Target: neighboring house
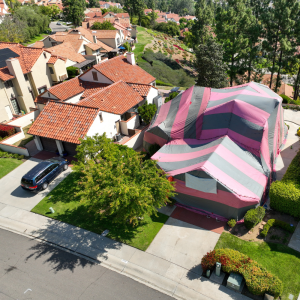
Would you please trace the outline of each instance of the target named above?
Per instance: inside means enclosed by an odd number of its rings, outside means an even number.
[[[0,45],[0,122],[11,120],[14,114],[26,113],[30,112],[30,108],[34,107],[34,99],[48,88],[57,83],[67,78],[67,73],[64,59],[52,54],[44,49],[40,49],[29,47],[25,47],[19,44],[2,42]]]
[[[102,13],[101,11],[99,12],[95,11],[91,11],[87,13],[85,13],[85,20],[84,20],[85,22],[94,18],[100,18],[102,17]]]
[[[35,136],[35,142],[39,150],[56,151],[57,148],[61,154],[65,149],[71,156],[76,154],[76,146],[80,143],[79,138],[105,133],[110,138],[115,138],[117,134],[122,134],[123,140],[140,133],[140,119],[136,111],[137,107],[146,102],[153,103],[154,99],[158,94],[158,90],[153,85],[156,79],[134,64],[134,57],[133,53],[126,58],[123,56],[119,56],[96,65],[80,76],[52,87],[37,97],[35,101],[40,111],[39,115],[30,129],[28,133]],[[87,109],[92,107],[94,110]]]
[[[103,1],[99,1],[100,7],[103,8],[107,9],[111,6],[112,6],[122,9],[122,7],[120,3],[108,2]]]
[[[152,12],[152,9],[145,9],[144,12],[146,15]],[[155,13],[160,14],[160,11],[158,10],[154,10]]]
[[[196,20],[196,17],[194,16],[187,15],[183,17],[181,17],[187,19],[188,21],[191,20]]]
[[[130,21],[130,17],[128,13],[119,13],[107,12],[101,17],[106,18],[115,18],[126,19],[129,23]]]
[[[164,17],[160,17],[155,20],[157,23],[167,23],[166,18]]]
[[[124,41],[124,37],[120,30],[90,30],[90,33],[98,39],[96,40],[98,40],[104,43],[110,47],[114,49],[118,49],[118,48]]]
[[[166,21],[170,21],[175,22],[178,24],[180,23],[179,21],[181,17],[177,14],[170,13],[165,15]]]
[[[9,14],[9,8],[5,2],[4,0],[0,0],[0,24],[1,22],[1,17],[6,16],[4,15]]]

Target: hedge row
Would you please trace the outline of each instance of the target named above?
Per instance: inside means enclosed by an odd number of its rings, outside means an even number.
[[[11,158],[20,159],[18,160],[24,159],[24,155],[21,155],[7,152],[3,151],[0,150],[0,158]]]
[[[295,231],[295,227],[294,227],[287,223],[283,221],[274,219],[270,219],[264,226],[264,227],[260,234],[262,237],[266,237],[268,233],[269,230],[272,226],[281,228],[289,232],[293,233]]]
[[[232,272],[241,274],[244,277],[247,287],[252,294],[257,295],[262,295],[265,293],[271,294],[276,298],[282,294],[283,289],[283,285],[281,280],[276,276],[270,273],[263,267],[255,261],[250,259],[249,257],[243,254],[238,251],[226,248],[227,249],[220,249],[214,250],[208,253],[202,259],[201,264],[204,272],[208,269],[213,269],[217,261],[222,264],[222,270],[227,273],[231,273]]]
[[[273,182],[270,189],[270,204],[271,208],[281,212],[289,214],[295,217],[300,218],[300,150],[292,161],[285,174],[282,180]]]

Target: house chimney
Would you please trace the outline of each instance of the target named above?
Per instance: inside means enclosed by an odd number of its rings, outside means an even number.
[[[6,63],[10,74],[16,77],[18,76],[16,75],[22,74],[23,76],[23,72],[18,58],[10,58],[6,60]]]
[[[127,54],[127,61],[132,65],[136,65],[135,60],[134,53],[132,52],[127,52],[126,56]]]
[[[94,34],[93,36],[93,41],[96,45],[97,43],[97,38]]]

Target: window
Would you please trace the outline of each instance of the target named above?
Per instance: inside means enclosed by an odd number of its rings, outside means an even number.
[[[44,58],[47,58],[47,56],[45,52],[43,52]]]
[[[58,43],[56,42],[51,42],[51,45],[54,46],[58,45]]]
[[[13,83],[12,80],[9,80],[4,83],[4,84],[6,88],[8,88],[13,87]]]
[[[46,85],[39,88],[38,89],[38,93],[41,94],[47,90],[47,86]]]
[[[20,108],[18,104],[17,99],[13,98],[15,99],[11,99],[11,103],[14,110],[15,114],[20,114],[21,112]]]
[[[50,169],[51,166],[49,167],[43,171],[37,176],[35,180],[37,183],[52,171]]]
[[[29,79],[27,74],[24,74],[25,81],[28,81]]]
[[[52,74],[54,74],[53,68],[49,66],[50,72]]]
[[[120,39],[118,37],[117,39],[117,43],[119,46],[120,42]]]
[[[100,121],[100,122],[104,122],[103,121],[102,111],[99,115]]]
[[[53,171],[55,169],[60,165],[58,164],[52,164],[49,168],[50,171],[49,172]]]
[[[94,81],[98,81],[98,79],[97,72],[92,72],[93,78]]]
[[[86,55],[86,51],[82,51],[81,54],[82,55]]]

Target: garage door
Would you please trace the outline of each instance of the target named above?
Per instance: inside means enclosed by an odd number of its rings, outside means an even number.
[[[75,156],[77,154],[76,149],[76,147],[79,145],[75,144],[66,142],[63,142],[63,146],[64,150],[68,152],[68,155],[73,156]]]
[[[54,139],[44,138],[45,137],[40,137],[40,139],[42,143],[44,150],[52,152],[56,152],[57,150],[57,145]]]

